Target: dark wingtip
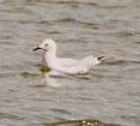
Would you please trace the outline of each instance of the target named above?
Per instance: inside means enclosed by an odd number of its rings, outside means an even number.
[[[99,60],[102,60],[106,57],[104,56],[100,56],[96,58]]]
[[[36,51],[42,48],[39,47],[37,47],[32,50],[34,51]]]

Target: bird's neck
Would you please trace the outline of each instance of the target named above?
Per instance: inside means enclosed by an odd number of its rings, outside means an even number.
[[[50,51],[52,50],[44,52],[44,56],[47,61],[50,60],[52,60],[56,58],[56,50],[54,50]]]

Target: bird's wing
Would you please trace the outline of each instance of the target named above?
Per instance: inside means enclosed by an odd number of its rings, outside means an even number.
[[[57,59],[56,62],[51,62],[53,63],[49,64],[49,67],[53,70],[59,73],[70,74],[83,74],[88,73],[90,69],[94,67],[94,66],[100,62],[98,61],[97,57],[89,56],[86,57],[80,60],[71,59],[63,58]]]
[[[63,66],[59,64],[55,65],[50,66],[52,70],[62,73],[67,74],[83,74],[88,72],[88,68],[84,66],[84,67],[80,65],[76,65],[68,67],[67,66]]]
[[[98,57],[95,57],[91,55],[89,56],[87,56],[82,59],[81,59],[80,63],[82,66],[89,67],[89,69],[94,67],[96,65],[100,63],[100,60],[99,62]]]
[[[62,65],[60,66],[69,67],[73,66],[78,65],[79,61],[75,59],[69,58],[61,58],[57,59],[60,60],[58,62]]]

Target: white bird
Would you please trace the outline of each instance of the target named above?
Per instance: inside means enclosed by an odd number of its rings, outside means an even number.
[[[65,58],[57,57],[56,53],[57,49],[57,47],[55,41],[51,39],[45,39],[42,43],[32,50],[35,51],[41,49],[43,50],[43,61],[45,62],[42,64],[49,68],[50,68],[52,72],[53,70],[53,73],[64,74],[72,74],[70,75],[77,74],[84,74],[88,73],[91,69],[93,69],[95,65],[99,64],[103,61],[104,57],[105,56],[96,57],[92,56],[92,55],[84,57],[84,58],[78,60],[70,58]]]

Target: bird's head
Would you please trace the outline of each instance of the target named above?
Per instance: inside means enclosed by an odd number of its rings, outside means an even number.
[[[50,39],[46,38],[48,39],[43,40],[43,42],[37,46],[37,47],[32,50],[35,51],[42,49],[43,51],[50,52],[54,52],[55,54],[56,50],[56,44],[54,40]]]

